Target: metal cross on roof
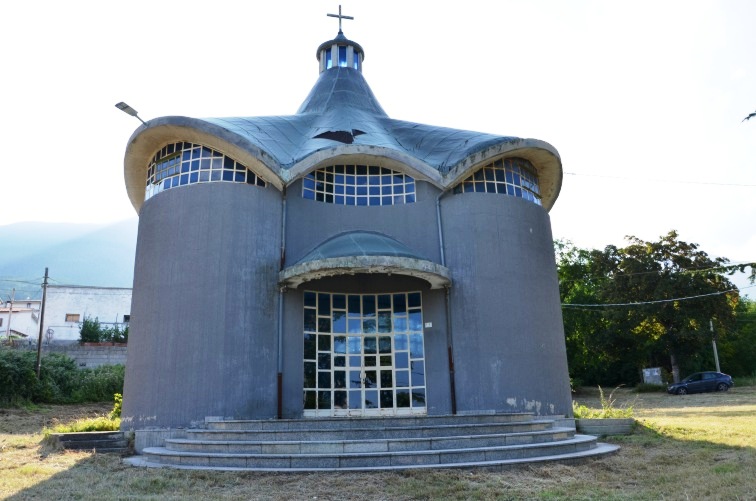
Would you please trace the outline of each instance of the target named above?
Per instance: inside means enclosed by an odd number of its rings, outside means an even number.
[[[339,14],[327,14],[328,17],[337,17],[339,20],[339,33],[342,33],[342,19],[354,20],[354,17],[350,16],[342,15],[341,12],[341,5],[339,5]]]

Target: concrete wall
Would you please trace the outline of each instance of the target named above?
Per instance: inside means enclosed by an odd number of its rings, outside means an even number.
[[[79,367],[89,369],[105,365],[125,365],[127,360],[127,346],[91,346],[75,345],[56,345],[52,344],[43,346],[42,351],[43,355],[49,353],[61,353],[75,360]]]
[[[120,288],[77,286],[62,286],[52,285],[47,287],[43,333],[52,328],[54,332],[52,343],[68,343],[78,341],[80,337],[80,323],[86,317],[97,318],[103,326],[109,326],[115,323],[123,325],[124,315],[130,315],[131,306],[132,290],[128,288]],[[79,322],[66,322],[66,314],[79,314]]]
[[[549,215],[541,208],[524,200],[495,194],[471,193],[445,196],[442,207],[447,265],[453,272],[452,315],[458,410],[465,411],[489,409],[572,415],[566,353]]]
[[[214,416],[241,418],[271,418],[277,415],[278,307],[282,206],[280,193],[270,186],[264,189],[229,183],[196,184],[161,193],[144,204],[140,216],[123,415],[123,428],[180,427]],[[540,414],[571,414],[568,374],[549,216],[542,208],[521,199],[493,194],[472,193],[459,195],[447,194],[441,199],[447,264],[452,273],[451,306],[458,411],[530,411]],[[354,275],[315,280],[283,294],[283,416],[293,418],[302,416],[303,350],[302,290],[350,293],[423,291],[424,321],[434,323],[425,333],[428,414],[451,413],[445,298],[443,290],[430,290],[426,281],[398,275]],[[348,207],[303,200],[299,180],[288,187],[285,266],[291,266],[322,242],[345,231],[364,230],[379,232],[400,241],[424,257],[439,264],[441,259],[436,219],[437,188],[418,180],[416,204],[381,207]]]
[[[286,231],[286,266],[291,266],[314,248],[326,240],[341,233],[358,230],[378,232],[391,237],[408,246],[420,256],[438,263],[440,259],[435,207],[437,189],[425,182],[416,182],[417,203],[412,204],[385,206],[342,206],[303,199],[302,194],[301,180],[293,183],[287,190],[289,194],[287,198],[288,212]]]
[[[273,188],[229,183],[207,183],[187,186],[164,192],[146,202],[141,209],[137,244],[132,312],[128,350],[129,364],[126,374],[122,428],[184,426],[209,416],[268,418],[276,415],[277,281],[280,259],[281,225],[281,194]]]

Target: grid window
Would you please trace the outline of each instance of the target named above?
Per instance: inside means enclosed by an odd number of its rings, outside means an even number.
[[[68,322],[79,322],[80,320],[80,314],[66,314],[65,317],[65,321]]]
[[[354,415],[374,412],[394,414],[426,413],[426,385],[421,292],[383,294],[336,294],[306,291],[304,295],[304,374],[303,403],[306,415]]]
[[[414,178],[400,172],[377,166],[357,165],[333,165],[310,172],[303,179],[303,198],[337,205],[368,206],[393,205],[414,203],[416,199],[415,182]]]
[[[521,158],[507,158],[497,160],[481,168],[459,184],[454,189],[455,194],[472,192],[499,193],[526,199],[541,206],[541,197],[536,170],[529,161]]]
[[[199,144],[184,142],[177,142],[165,146],[155,154],[147,169],[147,175],[145,200],[162,191],[180,186],[204,182],[229,182],[242,183],[265,187],[267,183],[246,167],[220,152]]]

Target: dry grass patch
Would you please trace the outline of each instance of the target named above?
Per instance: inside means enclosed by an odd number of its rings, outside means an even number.
[[[288,500],[391,500],[610,499],[756,499],[756,387],[739,387],[730,392],[678,397],[664,394],[636,394],[624,388],[615,393],[618,405],[632,405],[640,425],[633,435],[610,439],[623,447],[618,454],[580,463],[556,463],[529,465],[501,470],[413,470],[400,472],[291,474],[219,472],[137,468],[123,465],[119,456],[87,452],[51,451],[41,447],[42,429],[55,423],[106,414],[111,406],[52,406],[31,410],[6,410],[0,416],[0,497],[16,500],[37,499],[55,499],[253,500],[257,499]],[[597,394],[585,393],[577,397],[581,404],[600,406]]]

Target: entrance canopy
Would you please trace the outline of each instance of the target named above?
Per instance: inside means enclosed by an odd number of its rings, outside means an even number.
[[[448,268],[419,256],[405,245],[387,236],[378,233],[362,231],[355,231],[338,235],[323,242],[295,264],[282,270],[279,275],[280,284],[294,289],[305,282],[331,276],[364,273],[395,274],[417,277],[427,281],[433,289],[449,286],[451,282],[451,276]]]

